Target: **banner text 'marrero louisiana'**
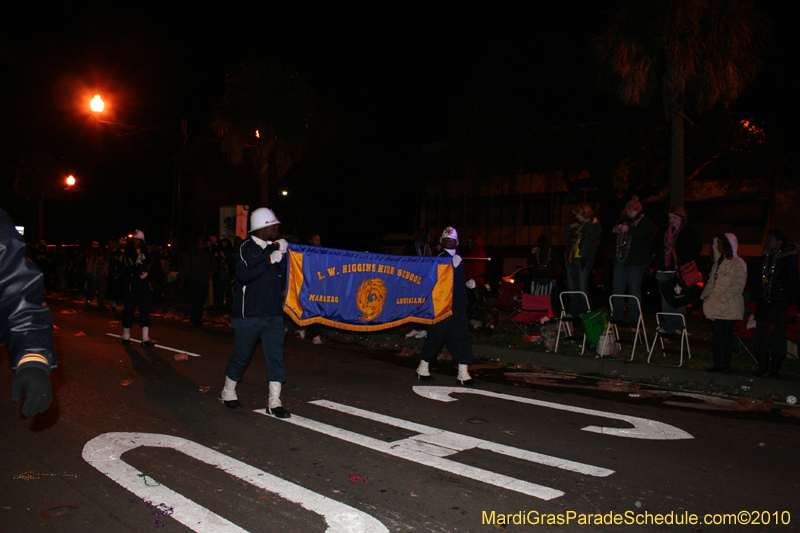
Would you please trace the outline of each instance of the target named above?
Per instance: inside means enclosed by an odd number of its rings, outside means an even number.
[[[383,255],[309,246],[290,244],[286,257],[289,262],[284,310],[300,327],[316,323],[354,331],[372,331],[390,328],[410,322],[429,324],[436,323],[452,314],[453,272],[450,258]]]

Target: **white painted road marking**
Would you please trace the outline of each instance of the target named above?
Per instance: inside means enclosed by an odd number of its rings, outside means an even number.
[[[594,426],[588,426],[581,429],[584,431],[606,435],[651,440],[670,440],[693,439],[692,435],[671,425],[647,419],[566,405],[514,396],[477,389],[472,389],[452,387],[422,386],[413,386],[414,392],[423,397],[444,402],[458,401],[449,395],[454,393],[475,394],[555,409],[623,421],[632,424],[634,428],[614,428]]]
[[[201,355],[183,350],[180,350],[158,344],[153,344],[154,347],[178,353],[184,353],[190,356],[197,357],[201,357]],[[121,339],[121,335],[114,334],[110,333],[106,333],[107,336],[109,336]],[[130,340],[133,342],[141,343],[141,340],[131,338]]]
[[[612,470],[549,456],[443,430],[324,400],[317,400],[310,403],[352,415],[420,433],[411,437],[393,442],[386,442],[295,415],[284,421],[371,449],[482,482],[546,500],[562,496],[565,492],[445,459],[443,458],[468,449],[483,449],[535,463],[597,477],[603,477],[613,474]],[[266,415],[266,410],[262,409],[255,412]]]
[[[82,456],[89,463],[117,483],[137,496],[151,501],[155,504],[163,503],[175,509],[171,517],[198,533],[247,533],[247,531],[168,488],[164,485],[146,486],[138,476],[139,472],[121,459],[123,453],[141,446],[171,448],[219,469],[239,479],[277,495],[323,517],[328,526],[325,533],[388,533],[388,529],[375,518],[361,511],[279,478],[206,447],[189,440],[172,436],[147,433],[105,433],[89,441],[83,448]]]

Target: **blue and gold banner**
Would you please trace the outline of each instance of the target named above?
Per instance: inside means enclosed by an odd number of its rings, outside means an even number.
[[[450,258],[398,256],[357,252],[318,247],[290,244],[286,256],[289,262],[284,310],[300,326],[318,323],[342,329],[358,331],[372,331],[390,328],[410,322],[429,324],[436,323],[452,314],[453,272]]]

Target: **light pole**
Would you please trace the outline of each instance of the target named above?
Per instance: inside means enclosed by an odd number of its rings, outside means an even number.
[[[181,193],[181,187],[185,168],[187,136],[187,119],[181,119],[181,134],[179,148],[179,159],[173,184],[172,214],[170,218],[170,225],[168,241],[170,242],[174,239],[177,244],[177,249],[180,249],[181,229],[182,224]],[[95,94],[91,100],[89,106],[95,118],[98,122],[138,129],[132,133],[153,129],[164,124],[143,128],[139,128],[126,124],[101,120],[97,117],[105,110],[105,103],[100,95]]]

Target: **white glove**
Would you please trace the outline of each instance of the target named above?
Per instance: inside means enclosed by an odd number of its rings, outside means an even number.
[[[284,239],[280,239],[274,242],[278,244],[280,252],[285,254],[286,250],[287,252],[288,245],[287,241]]]
[[[270,260],[271,264],[276,264],[280,262],[283,258],[284,254],[279,250],[274,250],[270,255]]]
[[[145,258],[143,254],[140,253],[137,258],[136,264],[142,264],[142,263],[144,259]]]
[[[472,288],[473,290],[476,286],[476,281],[475,283],[474,279],[471,279],[466,282],[466,287],[471,290]]]
[[[756,322],[755,317],[752,313],[749,317],[746,325],[746,329],[754,329],[756,326]]]
[[[452,263],[454,268],[457,268],[460,264],[462,260],[460,256],[456,254],[456,255],[453,256]]]

